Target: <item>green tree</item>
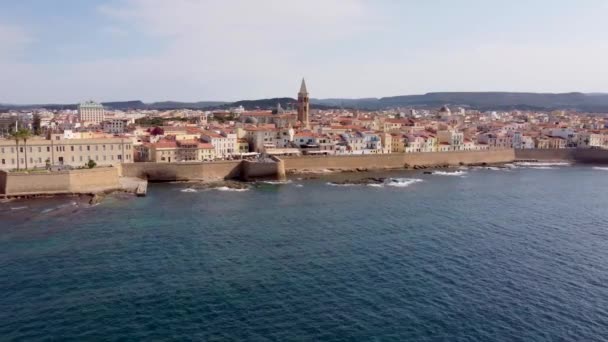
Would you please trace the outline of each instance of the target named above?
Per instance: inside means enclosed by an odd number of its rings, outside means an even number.
[[[17,154],[17,170],[21,169],[20,168],[19,147],[19,141],[22,140],[24,141],[24,145],[25,147],[27,143],[27,139],[31,137],[31,131],[23,128],[18,130],[11,133],[11,137],[15,140],[16,144]],[[25,160],[26,168],[27,170],[27,150],[24,146],[25,156]]]
[[[86,166],[90,169],[94,168],[97,165],[95,161],[91,159],[90,158]]]
[[[41,119],[39,114],[37,113],[33,115],[33,120],[32,125],[33,133],[36,135],[40,135],[41,133]]]

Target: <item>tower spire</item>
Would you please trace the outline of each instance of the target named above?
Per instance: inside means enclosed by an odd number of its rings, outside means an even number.
[[[308,94],[306,86],[305,79],[303,78],[302,80],[300,89],[299,94]]]

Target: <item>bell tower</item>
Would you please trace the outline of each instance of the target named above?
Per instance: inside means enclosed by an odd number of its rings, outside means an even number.
[[[304,128],[309,128],[309,96],[304,79],[302,79],[300,90],[298,93],[298,104],[297,117],[298,121],[300,121]]]

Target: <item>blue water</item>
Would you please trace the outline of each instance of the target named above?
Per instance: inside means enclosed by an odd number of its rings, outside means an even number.
[[[94,208],[70,198],[0,204],[0,341],[33,341],[46,340],[69,341],[101,340],[140,341],[162,340],[339,341],[600,341],[608,339],[608,171],[589,167],[568,166],[549,169],[471,170],[460,176],[424,175],[417,171],[386,174],[393,178],[422,179],[403,187],[329,186],[328,179],[296,180],[284,185],[265,184],[245,192],[210,191],[182,192],[186,184],[152,184],[146,198],[113,196]]]

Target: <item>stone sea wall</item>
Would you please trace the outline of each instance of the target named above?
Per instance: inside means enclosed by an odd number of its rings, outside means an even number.
[[[363,155],[341,156],[318,156],[288,157],[282,158],[285,163],[286,172],[317,171],[327,169],[339,169],[343,170],[364,169],[395,169],[407,167],[422,166],[449,165],[455,166],[460,164],[499,163],[512,162],[515,158],[514,149],[502,149],[498,150],[474,151],[439,152],[427,153],[405,153],[385,154]]]
[[[207,181],[239,178],[241,174],[241,161],[221,161],[217,162],[197,163],[131,163],[122,165],[122,176],[127,177],[136,177],[153,181],[179,181],[196,180]]]
[[[525,160],[552,161],[567,161],[586,164],[608,164],[608,150],[596,149],[519,149],[515,151],[516,159]]]
[[[8,172],[0,171],[0,193],[7,196],[45,195],[79,193],[92,193],[111,190],[115,190],[120,188],[118,177],[119,173],[119,169],[114,167],[92,169],[51,172],[38,172],[34,173],[12,172]]]

